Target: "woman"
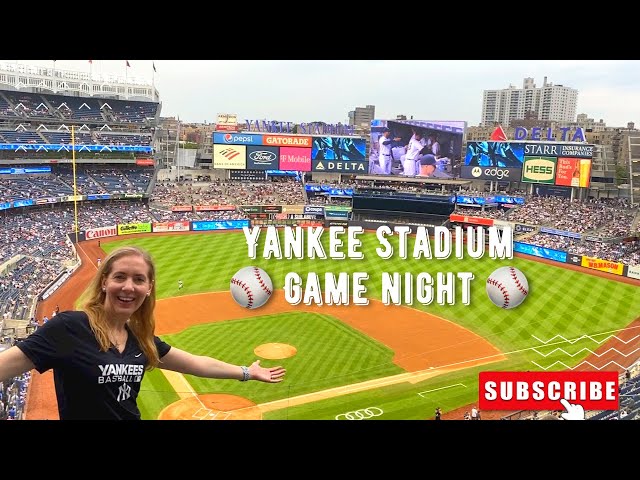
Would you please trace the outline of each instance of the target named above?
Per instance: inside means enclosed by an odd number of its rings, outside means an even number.
[[[286,370],[281,367],[261,368],[259,359],[248,367],[233,365],[210,357],[194,355],[169,345],[154,335],[155,286],[155,266],[149,254],[144,250],[134,247],[123,247],[114,251],[104,259],[95,277],[86,290],[84,310],[61,312],[23,341],[0,354],[0,381],[19,375],[34,368],[41,373],[53,367],[60,419],[140,419],[137,398],[145,371],[155,367],[208,378],[247,380],[257,380],[269,383],[277,383],[283,381]]]

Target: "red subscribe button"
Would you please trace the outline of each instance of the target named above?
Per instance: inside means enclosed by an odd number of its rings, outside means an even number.
[[[580,404],[584,410],[617,410],[619,406],[618,372],[612,371],[604,371],[586,372],[566,371],[550,372],[480,372],[479,377],[479,406],[481,410],[560,410],[564,408],[561,402],[563,399],[572,404]]]

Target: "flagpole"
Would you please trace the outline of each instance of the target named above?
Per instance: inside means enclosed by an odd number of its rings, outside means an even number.
[[[178,162],[179,156],[179,140],[180,124],[179,115],[177,118],[176,140],[175,152],[175,156],[174,160],[176,167],[177,179],[177,183],[179,183],[180,179],[179,160]]]
[[[76,245],[76,251],[77,253],[78,239],[78,220],[77,197],[77,192],[76,169],[75,141],[75,127],[73,124],[71,128],[72,150],[73,179],[74,205],[74,225]]]
[[[90,70],[90,76],[89,80],[90,88],[90,96],[93,96],[94,94],[93,90],[93,86],[92,67],[92,60],[89,60]]]
[[[128,64],[129,66],[128,60],[126,60],[125,69],[125,98],[128,99],[128,79],[127,81],[128,73]]]

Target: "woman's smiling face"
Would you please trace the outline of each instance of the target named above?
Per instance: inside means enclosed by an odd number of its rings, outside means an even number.
[[[105,294],[104,309],[108,316],[117,320],[127,320],[144,302],[153,285],[150,278],[150,267],[141,255],[127,255],[113,262],[111,271],[103,278],[102,287]]]

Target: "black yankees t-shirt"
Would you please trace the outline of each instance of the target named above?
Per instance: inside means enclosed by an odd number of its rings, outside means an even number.
[[[81,311],[66,311],[58,314],[28,337],[16,345],[34,364],[39,373],[53,368],[60,420],[108,420],[113,419],[140,420],[140,413],[136,401],[147,362],[147,358],[140,348],[136,338],[130,330],[124,351],[120,353],[114,346],[105,352],[101,351],[86,314]],[[155,336],[155,343],[160,357],[166,355],[172,347]]]

